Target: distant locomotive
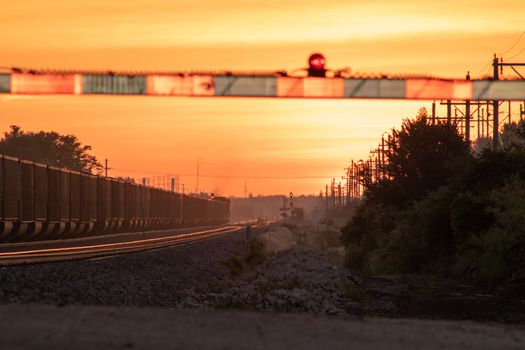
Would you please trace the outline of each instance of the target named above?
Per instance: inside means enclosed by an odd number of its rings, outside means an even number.
[[[67,238],[123,232],[225,224],[229,221],[229,200],[225,198],[204,199],[135,184],[116,179],[61,169],[15,158],[0,155],[0,242],[6,242],[60,238]]]

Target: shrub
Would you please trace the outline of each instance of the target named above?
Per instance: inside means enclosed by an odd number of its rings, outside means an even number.
[[[240,256],[233,256],[224,262],[223,263],[229,270],[232,277],[240,276],[243,273],[251,270],[265,261],[268,256],[264,244],[260,241],[256,239],[248,241],[247,245],[246,252]]]
[[[486,232],[473,241],[479,250],[479,272],[481,280],[492,286],[505,281],[525,279],[525,239],[525,206],[523,202],[525,195],[525,181],[515,177],[501,189],[493,190],[490,196],[493,205],[486,210],[494,216],[495,224]]]
[[[359,273],[364,272],[365,269],[366,255],[362,248],[356,245],[347,246],[345,255],[344,266],[353,272]]]
[[[421,118],[414,121],[405,121],[402,128],[390,142],[386,177],[366,189],[364,199],[348,222],[341,230],[341,238],[347,250],[344,264],[350,269],[367,273],[427,273],[457,277],[461,274],[471,276],[491,286],[511,283],[525,286],[525,159],[524,124],[506,132],[512,132],[512,146],[503,151],[484,150],[475,157],[466,153],[465,145],[455,129],[445,125],[429,126]]]

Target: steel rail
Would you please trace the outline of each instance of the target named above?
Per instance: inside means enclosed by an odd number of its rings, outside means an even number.
[[[242,226],[234,225],[215,229],[200,231],[172,236],[136,240],[125,242],[98,244],[85,245],[69,247],[38,249],[0,253],[0,267],[7,266],[52,262],[75,260],[117,255],[147,250],[162,248],[210,239],[227,233],[231,233],[242,229]]]

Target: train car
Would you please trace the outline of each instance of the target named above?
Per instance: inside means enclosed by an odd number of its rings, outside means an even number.
[[[82,235],[90,234],[94,229],[96,225],[97,215],[97,204],[98,202],[97,197],[98,193],[97,184],[97,176],[89,174],[81,174],[80,181],[80,219],[79,228],[76,233]]]
[[[70,188],[69,196],[70,204],[70,216],[68,222],[68,228],[65,234],[69,239],[69,237],[77,234],[77,231],[81,231],[80,213],[81,211],[81,175],[79,172],[71,171],[67,171],[69,176]]]
[[[149,188],[150,200],[150,220],[149,227],[156,228],[160,227],[160,207],[159,192],[157,189],[153,188]]]
[[[28,161],[7,157],[2,157],[1,173],[2,201],[2,227],[0,235],[9,235],[23,239],[41,234],[43,230],[44,224],[47,219],[47,199],[46,166]]]
[[[106,233],[110,230],[112,223],[111,208],[112,210],[112,201],[111,180],[107,178],[101,177],[97,177],[97,217],[95,231],[102,233]]]
[[[49,215],[48,212],[49,209],[48,204],[48,166],[42,164],[34,163],[33,166],[33,180],[34,202],[34,228],[32,231],[32,237],[38,237],[43,235],[46,229]]]
[[[77,221],[71,222],[72,193],[71,188],[71,174],[69,171],[49,166],[45,166],[45,176],[39,167],[35,167],[35,188],[46,185],[46,193],[38,195],[45,198],[46,215],[41,233],[33,236],[33,239],[46,239],[67,237],[73,231],[77,229]]]
[[[182,226],[190,226],[195,224],[194,219],[195,214],[193,198],[189,196],[185,195],[183,195],[182,201],[183,213],[182,222]]]
[[[151,193],[149,188],[140,185],[140,203],[139,201],[140,208],[141,222],[140,229],[143,230],[149,227],[151,223],[151,213],[150,209]]]
[[[0,155],[0,242],[7,242],[77,237],[135,231],[222,224],[229,221],[229,201],[221,197],[205,199],[135,184],[116,179],[62,169],[6,156]]]
[[[126,205],[124,195],[125,185],[124,181],[116,179],[110,179],[111,187],[111,211],[110,228],[109,232],[116,232],[120,231],[125,228],[124,226]]]
[[[0,207],[1,211],[0,215],[2,220],[0,237],[3,238],[11,236],[15,232],[17,224],[20,220],[19,213],[19,203],[20,195],[19,190],[21,185],[20,182],[20,168],[18,163],[18,159],[5,156],[0,157],[1,163],[0,177],[1,183],[0,189],[1,193],[1,202]]]
[[[45,226],[42,233],[43,237],[47,238],[60,235],[65,229],[65,224],[62,219],[62,209],[63,211],[62,203],[61,174],[60,176],[61,170],[57,168],[48,166],[46,170],[47,178],[47,216]]]
[[[18,169],[17,174],[19,177],[18,185],[19,183],[18,194],[19,198],[18,203],[19,204],[18,213],[17,229],[15,235],[22,238],[29,236],[34,230],[35,219],[34,214],[34,202],[33,169],[33,163],[28,161],[18,160]]]
[[[139,220],[138,216],[137,203],[137,187],[134,183],[124,182],[124,203],[126,203],[124,210],[124,221],[123,228],[129,231],[134,231],[137,229]]]
[[[225,197],[214,197],[214,199],[217,203],[218,207],[218,213],[217,217],[218,223],[223,224],[228,223],[230,219],[230,200]]]

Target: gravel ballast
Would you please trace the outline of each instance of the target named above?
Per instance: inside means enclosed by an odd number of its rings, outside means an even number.
[[[233,255],[241,254],[246,247],[245,233],[241,231],[222,235],[215,238],[170,248],[96,259],[0,268],[0,303],[40,303],[62,305],[77,304],[124,306],[147,306],[176,307],[188,297],[187,293],[193,289],[205,289],[223,284],[230,272],[221,262]]]
[[[260,311],[295,312],[306,312],[316,314],[346,315],[347,311],[353,311],[361,306],[352,299],[351,292],[354,288],[360,288],[356,285],[355,278],[343,268],[335,265],[326,257],[318,253],[296,247],[291,249],[278,252],[264,263],[258,266],[252,271],[246,273],[237,278],[230,281],[217,293],[204,293],[194,295],[188,302],[193,305],[200,306],[227,307],[245,308]]]
[[[251,238],[264,242],[273,253],[255,264],[244,264],[240,274],[232,270],[231,260],[246,262],[252,251],[243,231],[229,233],[210,239],[174,247],[106,258],[36,265],[0,268],[0,304],[31,303],[59,305],[84,305],[158,307],[210,309],[237,309],[270,312],[321,314],[342,317],[369,315],[378,316],[484,320],[513,323],[524,323],[523,302],[481,295],[452,286],[444,288],[428,287],[427,283],[409,284],[395,276],[356,277],[321,252],[307,249],[295,243],[294,236],[282,228],[263,227],[252,231]]]
[[[354,301],[349,291],[358,288],[353,277],[343,268],[335,265],[323,255],[295,246],[272,255],[262,264],[236,278],[231,278],[229,269],[225,263],[229,258],[241,256],[246,253],[247,245],[244,232],[236,232],[208,240],[169,248],[107,258],[36,265],[12,267],[0,269],[0,303],[39,303],[61,305],[83,304],[88,305],[173,307],[196,308],[238,308],[259,311],[290,312],[303,312],[344,316],[361,310],[360,304]]]

